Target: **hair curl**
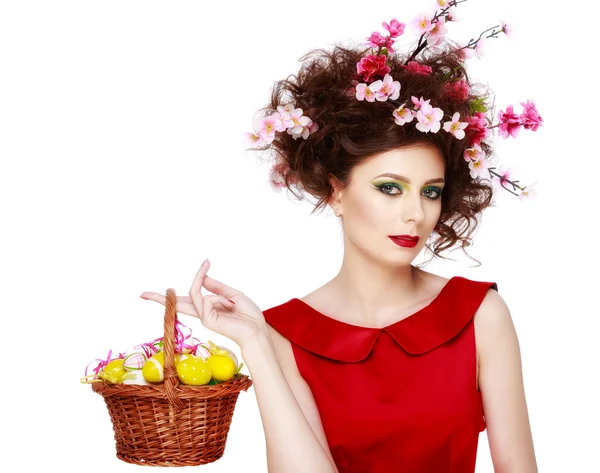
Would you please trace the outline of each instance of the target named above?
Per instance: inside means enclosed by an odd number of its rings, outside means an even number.
[[[487,99],[488,89],[481,84],[470,83],[459,49],[448,44],[431,52],[428,48],[421,52],[418,63],[433,68],[430,75],[413,74],[403,66],[409,54],[390,54],[387,61],[392,77],[401,83],[399,99],[372,103],[357,100],[353,92],[352,79],[361,80],[356,65],[370,48],[348,48],[336,43],[333,50],[315,49],[300,58],[302,64],[297,74],[276,82],[271,91],[270,103],[261,110],[268,114],[277,111],[277,106],[292,103],[320,126],[306,139],[294,139],[289,133],[276,133],[274,141],[259,150],[274,149],[277,161],[281,162],[288,171],[285,175],[285,187],[302,201],[302,195],[295,194],[294,187],[302,194],[306,192],[318,199],[312,212],[327,205],[334,191],[329,179],[333,176],[344,187],[349,184],[349,178],[354,167],[375,154],[420,143],[432,143],[442,152],[445,163],[445,184],[442,194],[441,214],[426,248],[435,256],[448,259],[439,253],[460,244],[460,248],[470,257],[465,249],[472,244],[471,236],[478,226],[478,218],[482,211],[493,204],[493,190],[488,179],[472,178],[463,152],[469,147],[469,134],[462,141],[441,129],[438,133],[423,133],[415,128],[416,120],[401,126],[395,123],[391,112],[413,96],[431,99],[431,105],[442,109],[449,117],[458,111],[463,119],[472,114],[469,105],[470,100]],[[465,81],[470,87],[469,97],[463,102],[459,102],[449,94],[444,93],[443,84],[459,80]],[[480,145],[488,158],[494,154],[491,145],[482,140]]]

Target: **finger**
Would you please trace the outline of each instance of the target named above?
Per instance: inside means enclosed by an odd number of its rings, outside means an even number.
[[[195,276],[190,289],[190,292],[201,294],[201,288],[203,283],[203,279],[209,267],[209,263],[206,261],[202,263]]]
[[[242,292],[227,285],[207,275],[205,275],[202,283],[205,288],[210,291],[214,293],[225,297],[226,298],[230,298],[237,295],[241,295]]]
[[[165,305],[166,298],[164,295],[146,291],[141,294],[140,297],[146,300],[151,300],[159,303],[163,305]]]
[[[159,303],[165,306],[166,302],[166,295],[152,292],[146,292],[141,293],[140,297],[146,300],[151,300]],[[188,296],[176,296],[177,304],[181,304],[185,303]]]
[[[219,295],[215,295],[209,294],[211,295],[207,295],[203,296],[204,299],[208,299],[215,307],[231,309],[235,308],[235,303],[234,303],[230,301],[225,297]]]
[[[195,276],[189,291],[189,295],[192,301],[194,307],[199,318],[203,321],[202,307],[203,309],[203,296],[201,292],[202,285],[204,276],[209,266],[208,262],[206,260],[200,267]]]
[[[217,295],[207,295],[203,297],[203,302],[202,311],[203,315],[201,319],[202,324],[207,328],[211,329],[216,326],[218,318],[218,305],[222,305],[224,309],[233,308],[234,304],[228,301],[225,297]]]

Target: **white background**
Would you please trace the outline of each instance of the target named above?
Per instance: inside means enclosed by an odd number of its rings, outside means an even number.
[[[297,71],[299,58],[314,47],[329,47],[336,41],[360,42],[392,17],[407,23],[434,1],[325,2],[321,0],[286,2],[24,1],[3,1],[0,8],[0,150],[2,338],[5,346],[2,390],[3,464],[12,464],[11,471],[144,471],[116,459],[112,429],[102,398],[79,382],[88,361],[162,335],[163,306],[137,297],[144,291],[164,292],[170,287],[185,295],[201,262],[208,257],[213,265],[208,274],[247,293],[263,310],[314,290],[337,274],[343,253],[341,230],[331,211],[310,216],[311,204],[272,191],[266,183],[268,168],[244,150],[241,133],[251,130],[251,116],[266,103],[271,83]],[[521,345],[527,400],[540,472],[600,472],[598,421],[598,274],[597,229],[598,133],[595,17],[591,2],[571,2],[558,9],[545,2],[473,0],[459,6],[463,21],[449,26],[451,39],[466,40],[503,18],[515,28],[515,36],[491,41],[483,59],[470,59],[471,75],[493,87],[499,109],[532,98],[546,123],[536,132],[524,131],[518,139],[497,143],[501,163],[519,167],[522,184],[538,179],[538,198],[524,205],[507,192],[485,215],[470,253],[484,263],[477,268],[457,251],[450,256],[458,260],[433,262],[425,269],[445,277],[456,275],[496,282],[511,311]],[[223,459],[202,468],[202,472],[266,471],[264,435],[253,388],[240,394]],[[197,319],[181,315],[197,337],[230,346],[239,354],[238,345],[204,328]],[[480,436],[477,473],[493,472],[485,431]],[[417,38],[408,31],[398,44],[405,44]]]

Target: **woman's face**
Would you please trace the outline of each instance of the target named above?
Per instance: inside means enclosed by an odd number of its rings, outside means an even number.
[[[331,206],[337,208],[342,218],[345,237],[349,239],[353,244],[383,261],[409,264],[420,252],[437,223],[441,212],[441,196],[444,183],[445,166],[442,154],[435,146],[427,144],[415,144],[410,147],[388,151],[372,157],[353,169],[348,187],[335,193]],[[420,237],[415,247],[400,246],[388,237],[395,235],[409,235]]]

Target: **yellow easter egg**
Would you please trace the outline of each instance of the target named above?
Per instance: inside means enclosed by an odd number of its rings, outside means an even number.
[[[189,354],[185,353],[187,354],[180,354],[175,356],[174,361],[175,366],[177,366],[179,362],[184,360],[188,359],[194,355]]]
[[[227,355],[211,355],[207,361],[211,371],[213,378],[218,381],[226,381],[230,380],[234,376],[237,371],[237,367],[231,357]]]
[[[181,383],[188,385],[204,385],[210,382],[211,378],[211,371],[206,361],[200,357],[192,355],[185,355],[187,358],[180,360],[176,367],[178,378]]]
[[[164,352],[161,351],[150,357],[144,364],[142,370],[142,375],[146,381],[155,383],[164,381]]]
[[[228,348],[224,346],[217,346],[217,348],[225,352],[217,353],[215,354],[227,355],[233,360],[235,365],[238,366],[238,360],[237,356],[233,353],[233,351]]]
[[[226,355],[230,357],[233,361],[236,366],[240,365],[239,364],[238,359],[234,352],[228,348],[224,346],[217,345],[213,342],[209,340],[208,345],[210,346],[202,345],[204,348],[208,348],[209,355]]]
[[[110,382],[116,384],[121,382],[121,380],[126,373],[126,371],[123,367],[123,359],[116,359],[109,362],[98,376]]]

